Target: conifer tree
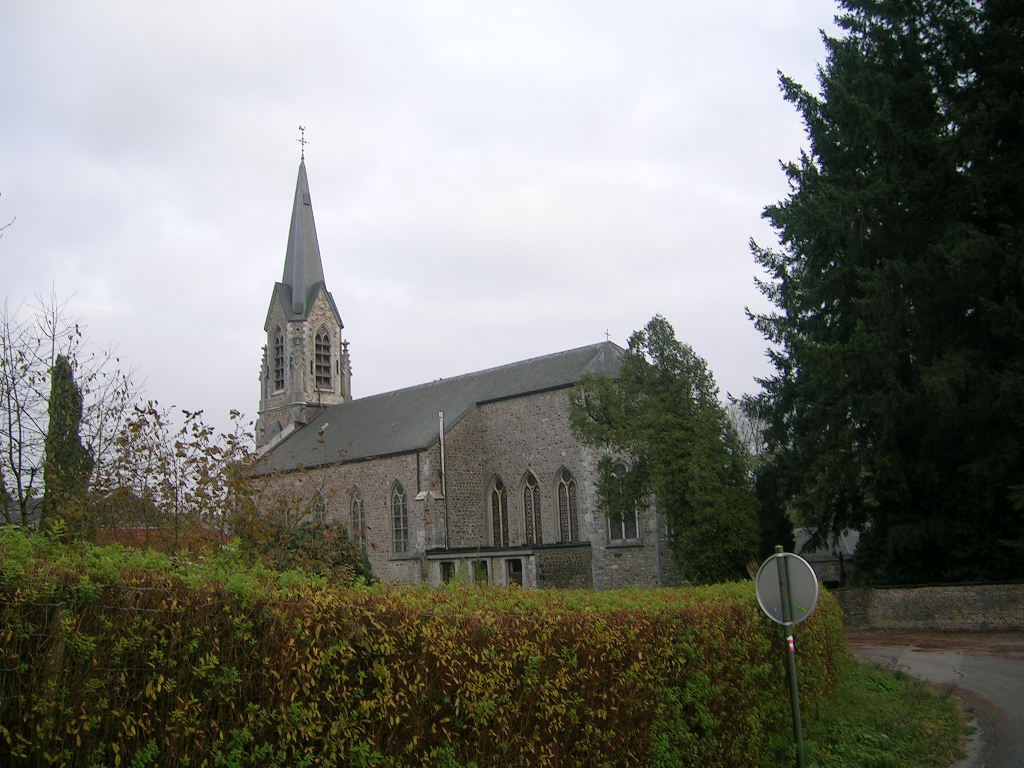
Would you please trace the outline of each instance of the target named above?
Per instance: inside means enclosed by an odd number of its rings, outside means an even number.
[[[583,443],[604,450],[626,461],[624,467],[607,454],[599,463],[598,497],[604,512],[613,518],[634,511],[651,496],[670,526],[674,552],[686,579],[699,584],[742,578],[757,549],[757,523],[748,452],[718,398],[718,389],[705,361],[688,346],[679,342],[666,318],[656,315],[644,328],[632,334],[617,378],[586,376],[571,395],[570,422],[574,433]]]
[[[90,452],[82,443],[80,433],[83,403],[81,390],[75,381],[72,368],[67,358],[59,354],[51,370],[51,390],[48,407],[49,420],[45,440],[43,508],[39,526],[50,525],[59,519],[64,519],[74,533],[88,535],[90,527],[85,508],[85,501],[93,460]]]
[[[815,529],[818,543],[848,527],[863,531],[857,567],[870,581],[896,583],[1024,577],[1024,208],[1024,5],[1006,0],[845,0],[839,36],[826,38],[827,59],[819,74],[820,96],[783,76],[783,94],[802,114],[811,148],[785,168],[792,193],[764,213],[777,231],[782,248],[752,248],[767,277],[759,286],[776,310],[752,317],[773,348],[774,374],[762,381],[763,393],[751,401],[752,410],[765,421],[774,490],[800,522]]]

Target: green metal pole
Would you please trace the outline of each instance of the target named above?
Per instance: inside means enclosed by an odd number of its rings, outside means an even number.
[[[789,580],[788,565],[788,559],[784,555],[782,546],[776,546],[775,553],[778,560],[778,573],[783,619],[783,626],[786,632],[787,652],[787,666],[789,682],[794,734],[797,750],[797,768],[804,768],[805,764],[800,709],[797,670],[795,651],[795,642],[793,634],[792,605]]]

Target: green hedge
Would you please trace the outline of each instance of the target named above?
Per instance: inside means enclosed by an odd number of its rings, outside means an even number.
[[[791,729],[780,633],[760,612],[751,582],[710,588],[593,593],[472,588],[337,588],[223,562],[195,564],[112,549],[45,547],[29,536],[3,534],[0,545],[0,765],[129,766],[575,766],[751,766],[773,764]],[[803,707],[810,715],[833,688],[844,651],[838,605],[827,593],[797,634]]]

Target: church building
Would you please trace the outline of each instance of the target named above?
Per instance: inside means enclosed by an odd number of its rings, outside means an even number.
[[[680,583],[681,575],[670,552],[666,527],[653,504],[621,519],[606,518],[598,508],[596,487],[599,452],[578,443],[569,428],[569,392],[584,374],[617,376],[623,349],[608,341],[367,397],[353,398],[348,343],[338,308],[325,282],[304,159],[299,166],[282,279],[274,285],[266,318],[256,442],[260,456],[256,474],[306,500],[315,517],[342,523],[364,547],[375,576],[385,582],[426,582],[436,585],[455,579],[499,585],[603,589]]]

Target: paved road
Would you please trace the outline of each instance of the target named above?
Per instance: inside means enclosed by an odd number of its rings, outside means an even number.
[[[1024,768],[1024,633],[1001,634],[942,634],[859,632],[848,635],[848,647],[856,657],[900,669],[940,686],[952,688],[977,720],[978,730],[970,746],[968,757],[954,768]]]

